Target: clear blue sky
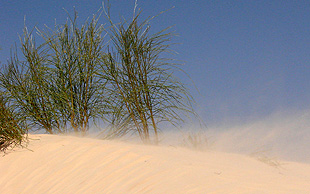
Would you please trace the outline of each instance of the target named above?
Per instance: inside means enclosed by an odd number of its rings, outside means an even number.
[[[240,122],[267,116],[278,111],[286,111],[307,110],[310,106],[310,1],[296,0],[263,0],[259,1],[245,0],[241,1],[235,0],[228,1],[202,0],[191,1],[187,0],[171,0],[167,1],[151,0],[139,0],[138,4],[143,10],[143,17],[150,15],[155,15],[161,11],[175,6],[176,7],[152,21],[152,25],[156,31],[175,24],[173,30],[180,35],[174,38],[173,42],[182,43],[173,47],[179,54],[175,58],[185,62],[184,69],[192,78],[201,94],[190,87],[197,102],[197,110],[208,125],[220,124],[227,121]],[[0,0],[0,53],[0,62],[5,63],[10,54],[10,48],[14,43],[18,43],[18,33],[21,34],[25,15],[27,26],[31,28],[36,24],[40,29],[45,24],[52,27],[55,20],[59,23],[63,23],[67,17],[63,7],[73,14],[73,5],[79,13],[81,21],[96,12],[100,8],[102,0],[72,0],[68,1],[54,0]],[[134,0],[111,0],[112,8],[112,14],[116,16],[121,15],[131,17],[134,4]],[[182,78],[186,83],[190,83],[187,78]]]

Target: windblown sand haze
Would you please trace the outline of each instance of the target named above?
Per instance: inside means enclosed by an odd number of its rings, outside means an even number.
[[[194,194],[205,193],[228,194],[232,193],[239,194],[245,193],[252,194],[261,194],[265,193],[276,194],[303,194],[310,193],[310,165],[301,163],[279,161],[279,165],[273,166],[269,163],[250,156],[212,151],[196,151],[181,147],[142,145],[125,142],[55,135],[41,135],[30,135],[30,141],[27,148],[18,148],[1,156],[0,161],[0,193],[9,194],[61,193],[66,194],[91,193],[89,194],[104,193],[157,193],[173,194],[190,193]]]

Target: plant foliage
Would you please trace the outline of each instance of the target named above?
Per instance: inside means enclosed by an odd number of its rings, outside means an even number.
[[[176,125],[183,121],[181,113],[194,113],[191,105],[192,99],[185,86],[174,75],[174,71],[181,71],[178,65],[163,56],[170,52],[170,42],[172,35],[167,28],[153,34],[149,23],[156,17],[150,17],[145,20],[140,21],[141,10],[136,11],[137,4],[135,4],[134,17],[128,21],[123,19],[118,23],[114,23],[110,15],[110,6],[103,6],[103,12],[110,25],[107,29],[99,21],[100,16],[95,15],[80,26],[78,24],[76,11],[73,18],[69,17],[66,23],[45,30],[35,29],[44,42],[37,45],[33,33],[24,27],[23,35],[20,39],[23,60],[20,60],[16,51],[0,73],[0,82],[12,103],[14,107],[30,126],[44,129],[49,133],[62,133],[70,131],[85,133],[89,130],[90,125],[97,121],[105,123],[108,127],[107,137],[121,136],[130,132],[137,133],[144,142],[150,142],[153,133],[155,137],[154,142],[158,142],[159,124],[163,122],[168,122]]]
[[[11,146],[21,145],[23,141],[25,141],[27,137],[24,135],[28,133],[28,129],[25,123],[23,118],[16,114],[8,104],[7,100],[2,94],[0,97],[0,151],[4,151],[10,147]]]

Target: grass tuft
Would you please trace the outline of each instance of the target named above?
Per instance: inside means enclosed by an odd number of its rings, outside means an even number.
[[[6,99],[2,96],[0,96],[0,151],[4,151],[11,147],[20,146],[24,142],[27,140],[27,135],[28,129],[24,122],[24,120],[16,114],[8,104]]]
[[[55,24],[54,28],[47,27],[43,30],[36,28],[30,30],[25,26],[23,30],[23,34],[20,38],[21,54],[15,51],[0,73],[0,84],[15,110],[31,128],[42,129],[51,134],[58,133],[74,132],[84,134],[88,131],[91,124],[104,123],[107,127],[104,133],[106,139],[125,135],[129,133],[138,134],[143,142],[150,143],[152,134],[154,137],[154,142],[158,144],[159,123],[166,122],[177,125],[184,121],[183,117],[192,114],[196,115],[192,107],[193,99],[184,84],[175,76],[175,72],[182,71],[178,64],[173,63],[174,60],[163,57],[171,54],[170,43],[173,34],[169,33],[170,27],[154,33],[151,29],[151,22],[156,16],[140,20],[141,10],[137,8],[137,2],[135,0],[134,17],[128,21],[124,19],[116,23],[112,21],[109,8],[104,6],[102,12],[93,16],[80,25],[76,10],[72,18],[68,13],[68,20],[63,24]],[[5,130],[7,134],[11,128],[13,134],[25,130],[20,124],[19,119],[13,117],[18,121],[16,125],[12,124],[10,118],[3,120],[4,126],[9,125]],[[105,27],[100,21],[100,14],[105,14],[109,26]],[[41,40],[36,42],[36,34]]]
[[[183,135],[183,139],[181,145],[185,147],[187,147],[193,149],[202,151],[207,149],[211,146],[209,138],[207,137],[205,133],[201,132],[195,132],[197,133],[192,132],[186,133],[188,134]]]
[[[266,150],[257,150],[259,151],[252,152],[250,155],[250,156],[255,158],[259,161],[264,163],[272,167],[277,168],[283,168],[281,167],[285,164],[283,163],[282,163],[278,160],[275,158],[269,157]]]

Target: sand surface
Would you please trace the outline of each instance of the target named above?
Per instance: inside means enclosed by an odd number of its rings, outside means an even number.
[[[278,194],[305,194],[310,193],[310,164],[279,161],[281,165],[274,166],[268,161],[262,162],[250,156],[211,151],[202,152],[179,147],[167,146],[154,146],[129,143],[68,136],[50,135],[30,135],[31,139],[27,149],[19,148],[0,156],[0,193],[7,194],[41,194],[54,193],[69,194],[88,193],[92,194],[101,193],[154,193],[159,194],[204,193],[228,194],[232,193],[239,194]]]

